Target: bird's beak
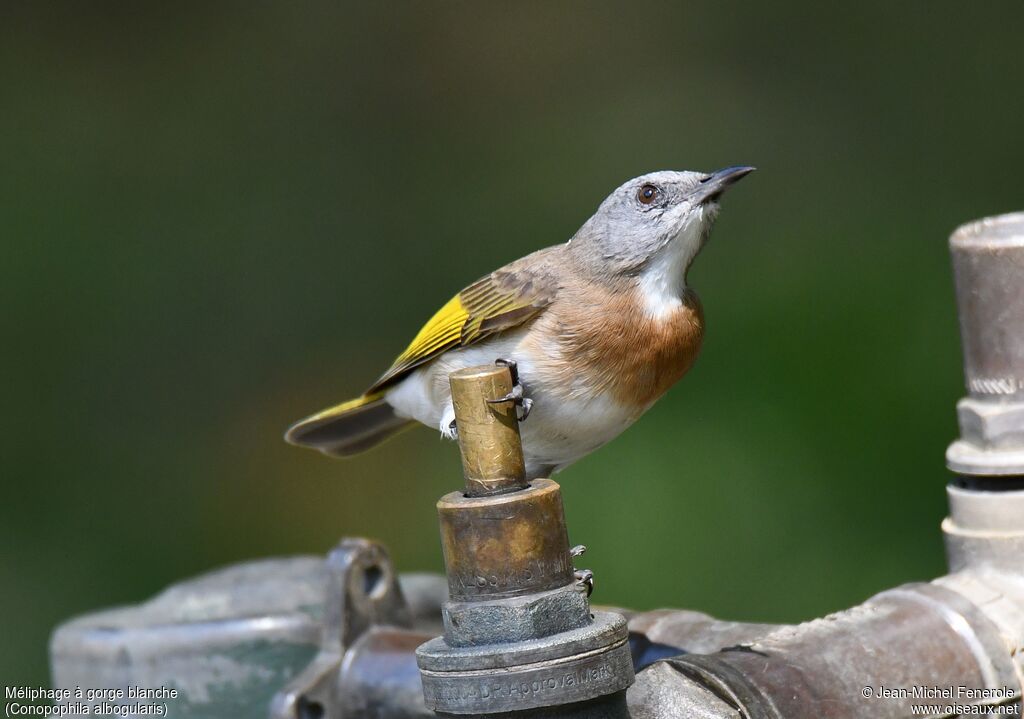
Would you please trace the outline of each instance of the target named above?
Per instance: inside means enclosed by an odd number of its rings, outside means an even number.
[[[700,180],[700,184],[693,190],[692,201],[694,205],[717,201],[724,192],[735,183],[756,169],[749,166],[734,166],[719,170]]]

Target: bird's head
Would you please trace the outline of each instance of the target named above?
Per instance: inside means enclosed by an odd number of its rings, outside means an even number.
[[[718,212],[720,198],[729,187],[752,171],[754,167],[736,166],[709,173],[689,171],[662,171],[646,174],[628,181],[612,192],[570,241],[573,253],[593,269],[613,275],[637,275],[652,263],[662,260],[672,265],[682,276],[706,241]]]

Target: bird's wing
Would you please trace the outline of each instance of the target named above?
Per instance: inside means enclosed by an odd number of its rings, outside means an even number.
[[[555,264],[550,261],[551,248],[533,254],[496,271],[465,288],[449,301],[426,323],[403,353],[398,356],[390,368],[367,391],[367,395],[382,390],[401,379],[414,369],[452,348],[468,346],[494,334],[520,325],[530,320],[551,303],[557,292],[559,284]]]

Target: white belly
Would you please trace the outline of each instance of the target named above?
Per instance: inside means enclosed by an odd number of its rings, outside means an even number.
[[[612,440],[635,420],[636,412],[620,405],[607,395],[562,398],[550,390],[550,381],[538,372],[523,344],[526,329],[507,333],[478,345],[450,351],[427,365],[416,370],[387,393],[387,399],[400,416],[411,418],[446,433],[454,417],[448,380],[449,373],[462,368],[493,363],[498,358],[515,360],[528,397],[534,402],[530,416],[520,426],[528,478],[542,477],[561,469]]]

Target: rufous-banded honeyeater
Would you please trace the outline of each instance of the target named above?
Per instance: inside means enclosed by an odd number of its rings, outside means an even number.
[[[520,427],[528,479],[549,476],[612,440],[642,415],[693,365],[703,342],[704,320],[700,300],[686,282],[687,270],[708,239],[724,191],[755,168],[731,167],[713,173],[665,171],[650,173],[631,180],[614,190],[568,242],[534,252],[493,272],[463,289],[431,318],[389,368],[361,397],[329,408],[296,423],[285,433],[288,442],[311,447],[333,456],[349,456],[371,448],[416,421],[437,428],[449,439],[457,433],[448,377],[453,370],[512,359],[531,412]]]

